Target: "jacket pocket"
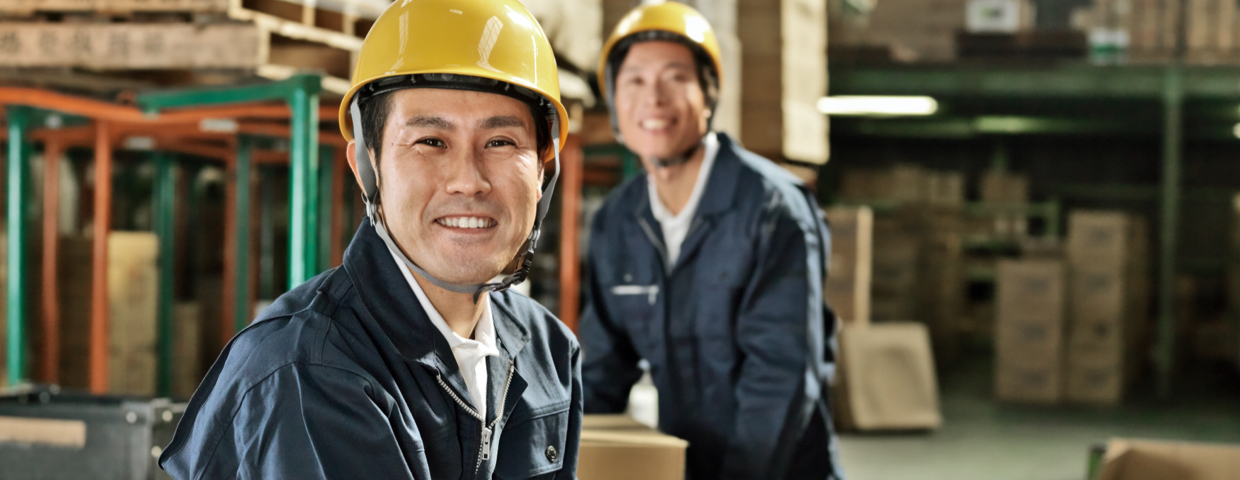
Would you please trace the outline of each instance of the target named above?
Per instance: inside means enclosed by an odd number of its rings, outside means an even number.
[[[535,478],[561,469],[565,455],[570,403],[566,402],[561,406],[550,409],[550,413],[539,415],[504,427],[494,475],[502,480],[519,480]]]

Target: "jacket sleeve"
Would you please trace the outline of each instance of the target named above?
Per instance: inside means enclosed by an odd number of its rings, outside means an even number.
[[[626,409],[631,388],[641,376],[641,371],[638,367],[639,357],[625,329],[611,315],[599,276],[599,268],[605,265],[602,261],[610,246],[606,241],[607,233],[600,227],[605,221],[605,209],[596,218],[592,229],[590,250],[587,262],[587,281],[585,287],[585,305],[581,322],[582,353],[584,357],[582,376],[584,384],[584,412],[589,413],[621,413]]]
[[[248,392],[233,421],[238,462],[237,477],[261,479],[280,478],[315,479],[380,478],[391,479],[431,479],[423,461],[407,462],[388,421],[391,406],[383,406],[381,401],[375,401],[369,383],[354,373],[326,366],[293,364],[283,367]],[[420,465],[419,471],[410,471],[410,465]],[[420,449],[410,454],[424,455]]]
[[[576,472],[578,463],[579,449],[582,425],[583,407],[583,397],[581,377],[581,351],[579,347],[572,355],[572,385],[571,404],[569,414],[568,434],[565,443],[562,468],[555,476],[555,480],[577,480]]]
[[[747,283],[737,314],[735,337],[743,355],[735,395],[738,407],[735,429],[729,437],[727,451],[722,455],[723,467],[720,478],[739,479],[769,479],[784,478],[791,454],[813,408],[812,399],[820,395],[819,370],[823,357],[823,309],[821,297],[822,267],[817,224],[803,228],[791,212],[777,202],[769,202],[759,221],[754,270]]]

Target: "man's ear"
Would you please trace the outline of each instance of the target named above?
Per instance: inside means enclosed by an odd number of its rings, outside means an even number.
[[[349,167],[350,167],[360,188],[364,191],[365,189],[357,166],[356,149],[356,139],[348,142],[346,149],[346,155]],[[371,167],[375,172],[376,188],[378,187],[379,177],[376,163],[373,158],[375,153],[371,150],[368,156],[370,159]]]

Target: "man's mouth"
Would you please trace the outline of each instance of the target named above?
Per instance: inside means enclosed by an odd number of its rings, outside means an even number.
[[[661,130],[666,128],[672,123],[666,119],[646,119],[639,122],[639,127],[645,130]]]
[[[482,229],[494,227],[498,223],[490,218],[481,217],[463,216],[450,216],[440,218],[434,221],[443,226],[455,228],[472,229]]]

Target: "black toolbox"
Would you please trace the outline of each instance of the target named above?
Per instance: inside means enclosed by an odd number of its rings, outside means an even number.
[[[62,392],[54,386],[36,386],[13,389],[0,394],[0,480],[102,479],[149,480],[171,478],[156,465],[159,455],[172,438],[176,426],[184,411],[184,405],[165,399],[101,396]]]

